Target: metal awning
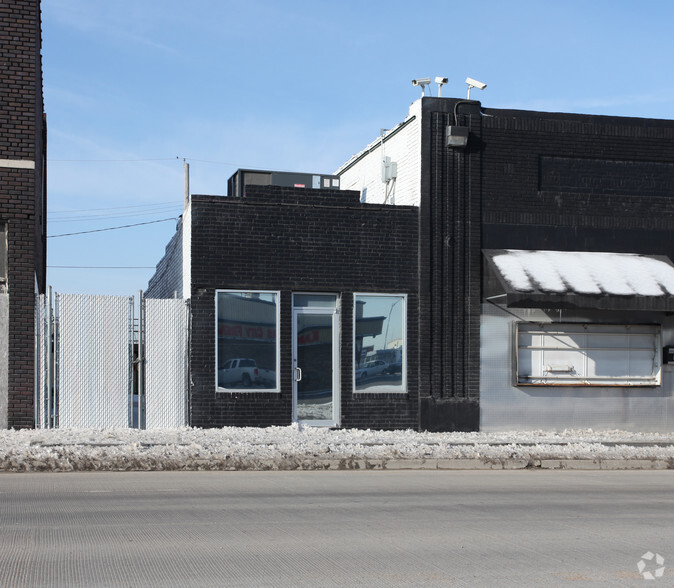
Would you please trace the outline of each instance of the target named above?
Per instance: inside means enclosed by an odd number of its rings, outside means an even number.
[[[486,264],[484,279],[485,298],[493,299],[502,298],[508,307],[533,308],[588,308],[592,309],[674,311],[674,265],[668,257],[625,253],[517,250],[495,250],[491,249],[482,251]]]

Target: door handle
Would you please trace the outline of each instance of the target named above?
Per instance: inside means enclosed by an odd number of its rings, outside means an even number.
[[[297,367],[295,368],[296,372],[295,376],[296,382],[300,382],[302,379],[302,372],[301,368]]]

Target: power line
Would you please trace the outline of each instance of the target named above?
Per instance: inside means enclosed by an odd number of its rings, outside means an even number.
[[[111,207],[98,208],[80,209],[48,210],[49,215],[65,213],[86,212],[91,212],[113,210],[135,209],[140,208],[146,208],[161,207],[172,204],[177,205],[179,204],[174,200],[169,201],[164,201],[151,204],[135,205]]]
[[[57,218],[49,218],[49,223],[77,222],[101,220],[103,219],[107,220],[148,216],[152,216],[161,213],[182,211],[182,206],[179,207],[174,205],[175,206],[168,206],[160,207],[150,210],[112,214],[97,214],[76,216],[72,216]]]
[[[52,159],[48,158],[48,163],[55,162],[136,162],[159,161],[175,161],[179,159],[178,157],[173,157],[169,158],[152,158],[130,159]]]
[[[207,160],[188,158],[184,158],[189,162],[194,162],[207,163],[221,165],[225,165],[237,167],[243,167],[238,164],[230,162]]]
[[[53,238],[86,234],[106,231],[117,230],[132,227],[145,225],[157,223],[171,221],[175,221],[179,219],[176,217],[172,217],[158,220],[132,224],[126,225],[93,230],[76,232],[63,234],[53,235],[48,235],[47,238]]]
[[[47,265],[48,270],[54,268],[61,269],[155,269],[156,266],[86,266],[64,265]]]
[[[165,158],[150,158],[128,159],[48,159],[48,163],[55,162],[98,162],[102,163],[133,162],[171,161],[183,160],[189,162],[210,163],[208,164],[225,165],[240,168],[245,168],[248,166],[243,166],[239,164],[231,162],[197,159],[193,158],[176,156],[177,157]],[[285,170],[277,170],[281,172]]]

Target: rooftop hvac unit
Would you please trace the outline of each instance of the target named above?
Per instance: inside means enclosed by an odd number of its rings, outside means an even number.
[[[340,185],[339,180],[339,176],[332,175],[312,174],[289,172],[282,172],[255,170],[249,170],[239,169],[228,179],[228,195],[231,196],[241,197],[245,195],[245,187],[250,185],[273,186],[315,189],[339,189]]]

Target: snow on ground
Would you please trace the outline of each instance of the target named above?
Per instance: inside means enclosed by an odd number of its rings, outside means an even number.
[[[356,467],[356,461],[414,459],[480,459],[486,462],[502,462],[507,459],[627,459],[674,460],[674,434],[638,433],[615,431],[570,430],[559,433],[540,432],[475,433],[421,433],[409,431],[336,430],[294,425],[288,427],[203,429],[187,428],[160,430],[108,429],[0,430],[0,471],[35,471],[223,469],[322,469],[326,460],[343,460],[343,468]]]

